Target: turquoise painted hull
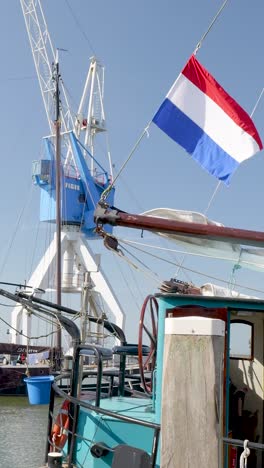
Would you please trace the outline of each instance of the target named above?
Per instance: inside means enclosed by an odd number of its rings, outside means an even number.
[[[150,455],[152,446],[154,430],[153,429],[129,423],[91,412],[81,407],[78,420],[77,433],[78,435],[75,456],[75,463],[77,467],[88,468],[103,468],[110,467],[112,463],[112,452],[101,458],[96,458],[91,455],[90,448],[95,443],[102,442],[111,448],[121,444],[127,444],[141,449],[147,451]],[[151,399],[140,399],[120,397],[101,400],[101,407],[108,410],[145,421],[155,422],[155,413],[153,412]],[[160,466],[158,462],[155,466],[158,468]]]

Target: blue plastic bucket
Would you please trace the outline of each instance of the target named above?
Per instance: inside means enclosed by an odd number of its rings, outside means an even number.
[[[50,392],[52,383],[54,380],[54,376],[50,375],[45,375],[47,376],[29,377],[24,379],[25,384],[26,382],[28,395],[29,403],[33,405],[37,405],[48,404],[50,399]]]

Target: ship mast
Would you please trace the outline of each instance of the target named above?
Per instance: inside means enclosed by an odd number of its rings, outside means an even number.
[[[60,79],[59,70],[58,54],[57,52],[54,68],[55,94],[55,151],[56,173],[56,247],[57,251],[56,262],[56,301],[59,306],[61,305],[61,134],[60,113],[59,80]],[[59,366],[60,368],[61,348],[61,330],[60,325],[58,325],[57,332],[57,347],[59,355]]]

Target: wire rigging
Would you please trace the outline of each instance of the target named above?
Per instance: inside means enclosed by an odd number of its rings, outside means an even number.
[[[191,273],[192,273],[208,278],[212,280],[221,282],[225,284],[229,285],[229,279],[228,281],[223,279],[219,277],[217,277],[203,273],[200,271],[183,266],[176,263],[163,258],[138,247],[134,247],[135,249],[136,250],[154,258],[174,266],[180,266],[184,269]],[[236,286],[247,290],[252,291],[263,294],[264,292],[263,290],[261,290],[247,286],[243,285],[237,283]],[[120,243],[122,246],[122,241]],[[121,257],[124,258],[125,260],[125,257]]]
[[[108,196],[113,188],[116,181],[125,168],[131,158],[138,147],[142,140],[145,135],[149,136],[148,130],[151,124],[151,120],[145,128],[132,148],[127,158],[119,170],[111,183],[104,191],[101,196],[101,200],[105,201]]]
[[[83,36],[90,48],[92,53],[95,55],[96,55],[95,49],[92,44],[86,33],[83,29],[80,23],[80,22],[74,12],[68,0],[65,0],[65,2],[76,24],[79,30]]]
[[[7,262],[9,255],[12,250],[12,247],[14,243],[22,217],[28,205],[31,198],[32,188],[32,184],[30,184],[30,193],[29,197],[25,200],[24,205],[23,205],[17,218],[17,220],[13,233],[10,238],[6,251],[0,270],[0,276],[1,276],[3,272]]]
[[[194,54],[194,56],[201,47],[203,42],[211,30],[213,26],[222,12],[226,5],[228,1],[229,0],[225,0],[220,8],[211,22],[208,28],[201,38],[197,45],[195,49]]]
[[[105,201],[113,187],[116,181],[125,168],[141,141],[145,135],[147,136],[149,135],[148,131],[150,126],[152,122],[152,120],[151,120],[144,129],[132,149],[127,158],[123,164],[112,182],[103,193],[101,196],[101,200]],[[198,43],[194,52],[195,55],[200,47],[201,47],[202,43],[206,37],[209,33],[217,19],[226,5],[228,0],[225,0],[221,7],[211,22],[207,30],[202,37]]]

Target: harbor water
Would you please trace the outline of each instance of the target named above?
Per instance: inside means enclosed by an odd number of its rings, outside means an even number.
[[[48,405],[34,406],[29,405],[27,397],[18,396],[14,397],[0,396],[0,468],[38,468],[44,465],[44,459],[48,414]]]

